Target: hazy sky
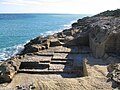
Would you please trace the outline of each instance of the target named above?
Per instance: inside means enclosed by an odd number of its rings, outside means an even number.
[[[88,14],[94,14],[107,10],[113,10],[119,8],[120,8],[120,0],[0,0],[0,13],[71,13]]]

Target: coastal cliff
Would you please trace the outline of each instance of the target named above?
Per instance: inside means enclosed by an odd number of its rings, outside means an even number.
[[[85,88],[97,89],[98,88],[106,90],[107,89],[112,89],[113,88],[111,84],[105,81],[109,79],[105,76],[109,76],[113,82],[114,81],[120,84],[120,73],[119,75],[120,66],[119,61],[120,63],[120,11],[118,8],[117,10],[111,11],[106,11],[104,12],[91,17],[85,17],[72,24],[70,29],[66,29],[61,32],[55,33],[55,34],[44,37],[39,36],[32,40],[23,47],[25,47],[23,51],[19,54],[5,61],[0,64],[0,79],[1,83],[7,83],[5,82],[13,83],[12,78],[14,82],[14,75],[15,77],[15,78],[22,77],[21,73],[27,76],[26,73],[33,74],[35,74],[37,78],[38,76],[42,74],[47,78],[45,74],[55,74],[53,75],[60,74],[63,78],[61,79],[56,76],[51,76],[51,80],[53,80],[53,86],[54,87],[50,86],[59,90],[62,84],[64,83],[60,81],[60,79],[64,82],[64,77],[68,79],[68,86],[70,83],[68,78],[71,78],[72,78],[74,82],[78,82],[74,88],[74,90],[78,87],[79,88],[83,88],[78,90],[85,90]],[[36,90],[46,90],[44,88],[37,83],[37,86],[35,85],[30,86],[35,89],[35,88],[40,88],[38,89]],[[85,76],[87,76],[88,80],[92,81],[100,79],[100,78],[105,80],[102,81],[98,81],[97,84],[90,83]],[[57,82],[61,85],[57,88],[57,86],[55,86],[55,82]],[[18,85],[14,86],[14,88],[23,88]],[[115,84],[118,89],[120,88],[119,84]],[[67,88],[63,89],[64,90],[70,88],[66,86],[65,87]],[[83,82],[83,86],[80,85],[81,82]],[[46,79],[41,83],[48,84],[44,82]],[[41,82],[42,79],[43,78],[39,77],[41,78],[39,82]],[[106,84],[102,86],[101,83],[102,83]],[[48,80],[50,81],[47,83],[51,83],[52,81]],[[96,79],[96,76],[100,76],[99,78],[97,77]],[[55,81],[54,81],[53,77],[55,77]],[[91,86],[95,84],[95,87]],[[79,79],[74,79],[77,77]],[[20,73],[17,75],[14,74]],[[28,76],[28,78],[30,77],[32,76]],[[42,89],[40,89],[41,86],[42,87]],[[85,85],[90,84],[87,86]],[[86,82],[87,84],[84,83]]]

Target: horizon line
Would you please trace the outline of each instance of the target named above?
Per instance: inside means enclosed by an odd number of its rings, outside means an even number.
[[[78,14],[87,15],[94,15],[96,14],[91,14],[85,13],[87,14],[83,13],[51,13],[53,12],[49,13],[46,13],[42,12],[44,13],[40,12],[0,12],[0,14],[69,14],[67,15],[72,14],[76,14],[80,15]]]

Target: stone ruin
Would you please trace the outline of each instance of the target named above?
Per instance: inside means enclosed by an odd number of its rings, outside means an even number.
[[[22,62],[21,60],[26,54],[31,56],[38,55],[40,55],[36,52],[39,52],[43,50],[48,50],[49,53],[49,47],[64,46],[68,47],[71,46],[75,47],[78,46],[86,46],[90,48],[90,50],[86,53],[92,53],[94,57],[98,58],[102,58],[106,56],[107,55],[116,55],[118,58],[120,55],[120,17],[106,16],[102,16],[98,15],[100,16],[87,17],[80,19],[75,23],[72,24],[72,28],[64,30],[65,31],[61,32],[45,37],[38,37],[32,40],[27,44],[26,43],[25,48],[21,53],[21,54],[10,59],[4,62],[0,65],[0,78],[2,82],[10,82],[12,79],[15,73],[17,73],[17,71],[22,72],[24,72],[24,70],[23,71],[19,71],[19,69],[26,69],[25,68],[25,66],[29,64],[26,60]],[[40,67],[38,62],[37,62],[30,64],[34,66],[35,65],[39,67],[34,67],[36,68]],[[84,73],[86,77],[87,76],[87,72],[84,66],[83,68]],[[46,64],[45,68],[48,67],[51,61],[49,62],[45,62]],[[76,68],[80,67],[79,66],[77,63],[73,66]],[[83,65],[85,66],[85,62],[83,62]],[[64,52],[65,53],[70,53],[70,51],[68,52]],[[59,53],[63,53],[63,52],[59,52]],[[61,48],[57,49],[60,50],[60,49]],[[64,61],[66,59],[65,57]],[[63,60],[62,63],[64,63]],[[78,65],[78,67],[75,66]],[[55,52],[57,52],[56,50]],[[56,63],[55,61],[54,63]],[[20,66],[21,65],[23,66]]]

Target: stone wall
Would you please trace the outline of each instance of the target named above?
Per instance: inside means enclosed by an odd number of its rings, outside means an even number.
[[[87,61],[89,60],[85,59],[83,61],[83,76],[88,76],[87,65]]]
[[[119,33],[115,34],[113,33],[106,38],[104,38],[103,42],[95,42],[94,37],[93,39],[91,35],[89,35],[89,42],[90,40],[89,44],[90,42],[90,47],[93,53],[93,57],[94,56],[97,58],[102,58],[105,54],[106,53],[112,53],[117,54],[115,53],[119,54],[120,52],[120,34]]]
[[[89,41],[90,47],[94,57],[99,58],[103,57],[105,53],[105,44],[103,43],[99,44],[94,41],[91,37],[90,35],[89,38],[90,43]]]
[[[120,34],[118,33],[116,34],[114,34],[109,37],[105,44],[105,52],[108,53],[115,52],[119,52],[120,50]]]

